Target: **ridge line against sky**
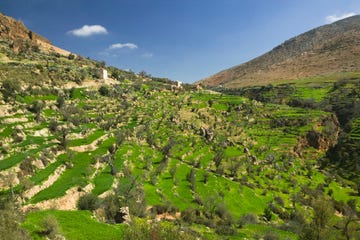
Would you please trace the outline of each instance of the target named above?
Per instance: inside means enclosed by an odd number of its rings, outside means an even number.
[[[100,2],[92,0],[50,0],[2,0],[0,4],[0,12],[23,21],[27,27],[51,40],[55,45],[81,55],[99,60],[103,60],[109,65],[138,72],[144,70],[152,75],[187,82],[193,82],[209,76],[220,71],[245,62],[265,53],[288,39],[317,27],[360,13],[360,1],[356,0],[301,0],[286,1],[280,0],[189,0],[177,1],[155,0],[104,0]]]

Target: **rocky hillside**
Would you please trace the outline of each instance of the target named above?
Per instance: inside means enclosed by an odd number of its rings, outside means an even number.
[[[107,67],[104,62],[97,61],[74,54],[53,45],[49,40],[30,30],[21,22],[7,16],[0,14],[0,83],[4,84],[4,82],[13,85],[21,86],[22,89],[29,88],[34,88],[46,86],[50,88],[59,87],[67,88],[85,86],[97,86],[102,82],[112,83],[117,79],[131,78],[132,79],[136,77],[133,73],[122,71],[113,67]],[[109,78],[105,80],[102,77],[102,69],[107,69]],[[8,94],[16,94],[13,90]],[[4,99],[8,98],[5,93]],[[0,111],[0,118],[3,112]]]
[[[317,28],[286,41],[269,52],[248,62],[223,71],[198,82],[208,86],[215,86],[222,85],[228,88],[235,88],[254,85],[264,85],[277,82],[283,80],[291,80],[322,75],[327,75],[339,72],[347,72],[358,71],[360,68],[360,16],[355,16],[334,23]]]
[[[21,22],[0,13],[0,38],[7,40],[12,42],[11,47],[15,52],[19,52],[25,45],[38,46],[41,50],[49,53],[52,52],[58,53],[64,55],[68,55],[71,53],[67,51],[52,45],[50,41],[44,37],[30,30]]]

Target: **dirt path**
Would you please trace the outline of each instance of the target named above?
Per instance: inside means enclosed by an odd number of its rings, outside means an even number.
[[[97,80],[87,79],[83,81],[80,85],[74,82],[67,82],[63,87],[64,89],[79,88],[98,88],[104,84],[111,85],[118,83],[116,80],[109,78],[108,79],[102,80]]]

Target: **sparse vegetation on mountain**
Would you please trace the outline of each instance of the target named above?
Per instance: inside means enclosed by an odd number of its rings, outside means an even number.
[[[249,86],[264,86],[271,84],[312,77],[327,76],[338,73],[355,73],[359,77],[360,60],[357,57],[360,51],[359,45],[360,37],[359,33],[360,27],[360,16],[357,15],[352,17],[313,29],[288,40],[266,53],[250,61],[222,71],[209,77],[199,81],[198,83],[209,87],[221,86],[227,88],[237,88]]]

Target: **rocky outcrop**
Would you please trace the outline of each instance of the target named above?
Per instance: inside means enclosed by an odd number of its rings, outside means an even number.
[[[128,207],[121,207],[115,217],[116,222],[119,223],[123,223],[130,224],[132,222],[130,214],[129,209]]]
[[[297,145],[293,148],[293,152],[298,156],[302,156],[303,149],[310,147],[312,147],[318,150],[325,151],[329,150],[331,148],[336,145],[341,128],[339,123],[335,115],[332,114],[324,118],[323,118],[321,122],[311,130],[310,130],[303,136],[298,139]]]
[[[208,141],[212,141],[214,138],[214,133],[212,129],[203,127],[200,127],[199,132],[200,136],[205,137]]]

